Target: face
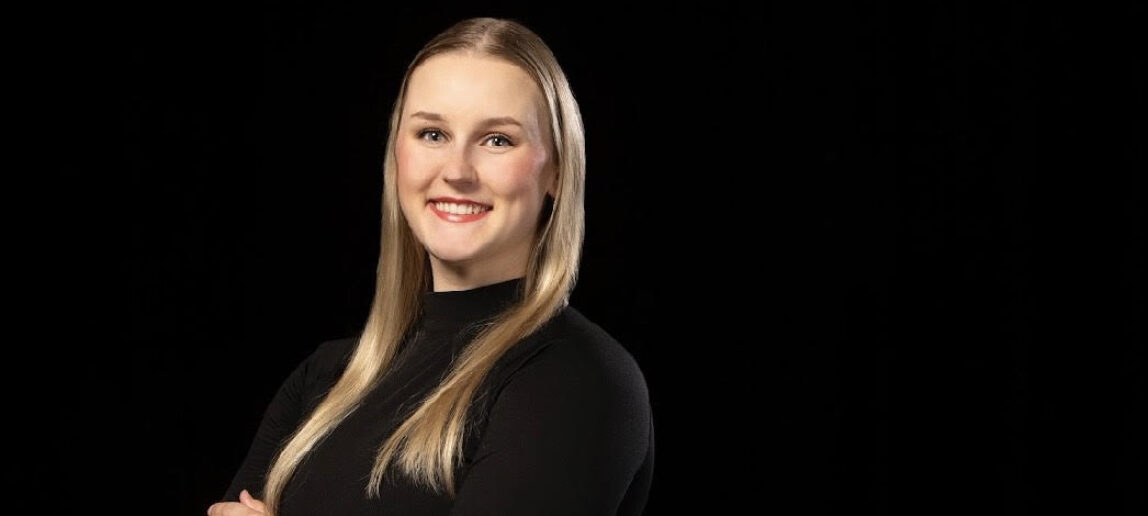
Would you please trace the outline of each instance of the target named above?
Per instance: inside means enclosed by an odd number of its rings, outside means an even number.
[[[436,290],[468,288],[524,275],[534,235],[546,194],[554,193],[556,176],[549,151],[550,138],[544,98],[530,76],[519,67],[497,58],[448,53],[430,58],[413,71],[409,79],[396,138],[397,187],[401,208],[410,228],[429,253]]]

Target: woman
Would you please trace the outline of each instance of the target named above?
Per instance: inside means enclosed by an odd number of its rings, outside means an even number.
[[[654,440],[652,415],[646,384],[637,363],[611,336],[567,304],[578,267],[583,236],[584,144],[580,112],[564,75],[547,45],[526,27],[509,20],[479,18],[462,21],[430,40],[409,65],[392,113],[384,167],[383,229],[375,298],[363,331],[355,337],[325,342],[289,376],[266,411],[256,437],[222,502],[210,506],[208,515],[497,514],[641,514],[652,480]]]

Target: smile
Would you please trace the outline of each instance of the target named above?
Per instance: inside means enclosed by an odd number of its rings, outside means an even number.
[[[438,217],[446,221],[460,223],[471,222],[479,220],[483,218],[492,210],[491,206],[466,201],[462,202],[438,200],[430,200],[427,205]]]

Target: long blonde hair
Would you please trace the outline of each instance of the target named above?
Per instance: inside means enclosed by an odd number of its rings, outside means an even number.
[[[431,286],[426,251],[411,231],[401,211],[397,197],[395,143],[408,82],[413,71],[430,57],[449,52],[470,52],[500,58],[518,66],[534,78],[547,103],[558,184],[547,216],[539,222],[519,301],[500,314],[467,345],[441,383],[431,391],[379,449],[367,487],[369,496],[378,496],[381,481],[392,463],[414,483],[455,496],[454,468],[461,464],[468,412],[479,386],[498,359],[517,342],[531,334],[567,305],[576,279],[584,233],[585,144],[580,111],[566,78],[550,48],[532,31],[511,19],[475,18],[461,21],[434,37],[420,50],[408,67],[392,110],[385,153],[381,245],[373,304],[357,345],[342,376],[310,416],[287,441],[270,468],[262,497],[273,515],[277,511],[285,485],[306,455],[354,410],[369,391],[385,376],[401,342],[420,312],[420,295]]]

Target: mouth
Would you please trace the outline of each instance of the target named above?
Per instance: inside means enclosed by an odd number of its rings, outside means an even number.
[[[438,217],[449,222],[473,222],[485,217],[487,213],[493,210],[493,206],[466,199],[446,198],[441,197],[429,199],[427,205]]]

